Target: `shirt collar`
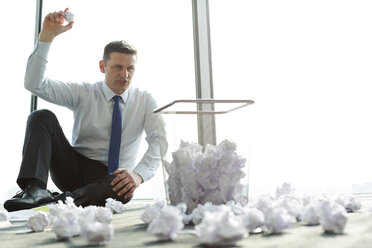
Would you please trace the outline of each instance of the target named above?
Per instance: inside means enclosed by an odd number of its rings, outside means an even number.
[[[109,88],[104,80],[102,83],[102,87],[104,95],[107,101],[110,101],[116,94]],[[120,95],[124,102],[125,103],[126,103],[129,93],[128,95],[129,88],[126,90],[121,94]]]

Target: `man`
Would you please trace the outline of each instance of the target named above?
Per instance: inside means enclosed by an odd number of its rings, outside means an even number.
[[[9,211],[31,208],[71,196],[76,204],[81,206],[94,205],[104,206],[106,199],[110,197],[125,203],[130,200],[135,190],[140,184],[154,176],[160,162],[160,147],[159,140],[166,147],[165,135],[161,119],[152,112],[158,105],[149,93],[131,87],[137,56],[137,51],[124,41],[115,41],[108,44],[105,48],[103,58],[99,63],[99,68],[105,75],[104,81],[93,84],[64,83],[44,77],[46,68],[48,51],[55,37],[71,29],[73,25],[73,20],[66,25],[63,16],[67,10],[51,13],[45,17],[35,50],[31,55],[28,61],[25,78],[25,88],[46,101],[66,107],[73,111],[74,117],[72,147],[65,137],[55,115],[47,110],[34,111],[28,119],[23,150],[23,157],[17,182],[22,191],[4,203],[4,207]],[[135,162],[143,129],[146,133],[146,140],[149,146],[141,161],[136,166]],[[46,189],[49,171],[54,184],[65,193],[55,196]]]

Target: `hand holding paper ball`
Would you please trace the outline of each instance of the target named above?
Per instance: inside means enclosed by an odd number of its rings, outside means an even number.
[[[44,19],[43,26],[38,39],[43,42],[52,42],[54,38],[60,34],[65,32],[71,29],[74,22],[72,21],[74,15],[70,12],[68,8],[67,8],[63,11],[53,12],[48,14]],[[65,20],[69,23],[65,24],[64,25]]]

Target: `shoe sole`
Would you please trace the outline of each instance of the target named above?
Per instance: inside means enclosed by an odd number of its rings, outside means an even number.
[[[46,205],[52,202],[54,202],[54,200],[51,201],[42,203],[38,205],[25,205],[25,203],[19,203],[15,202],[9,203],[8,204],[4,203],[4,207],[8,212],[12,212],[22,210],[30,209]]]

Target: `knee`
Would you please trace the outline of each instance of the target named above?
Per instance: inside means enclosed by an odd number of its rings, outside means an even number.
[[[51,120],[57,120],[56,116],[55,115],[52,111],[46,109],[42,109],[40,110],[36,110],[31,113],[28,118],[28,123],[39,122],[43,122]]]

